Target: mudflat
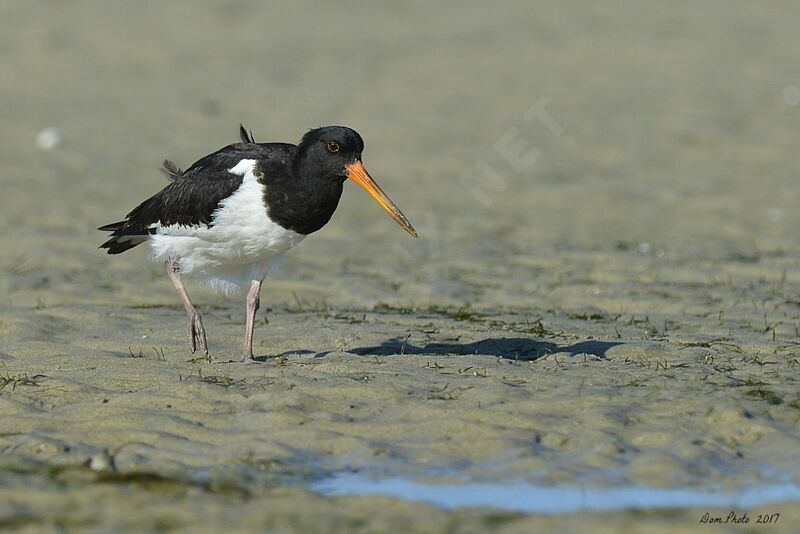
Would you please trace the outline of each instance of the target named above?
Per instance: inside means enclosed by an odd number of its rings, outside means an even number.
[[[322,2],[280,7],[253,2],[108,5],[80,0],[57,4],[7,3],[0,6],[0,107],[0,292],[0,525],[30,531],[66,529],[397,531],[528,531],[532,528],[693,531],[705,513],[726,517],[728,508],[527,514],[484,507],[449,509],[379,495],[327,496],[311,489],[313,482],[343,472],[445,484],[528,481],[546,487],[646,487],[738,491],[750,487],[800,483],[797,443],[800,436],[800,215],[797,206],[799,88],[796,76],[797,6],[731,2],[713,6],[510,2],[491,10],[479,2],[444,5],[343,6]],[[104,236],[94,228],[117,219],[166,183],[156,169],[165,156],[185,165],[235,139],[240,121],[260,140],[296,142],[308,127],[344,123],[363,134],[365,165],[421,233],[417,241],[404,234],[360,189],[350,184],[331,223],[294,250],[283,269],[265,282],[256,334],[257,365],[238,365],[244,321],[243,296],[224,298],[196,284],[188,288],[203,315],[214,362],[190,354],[184,334],[185,314],[161,266],[149,261],[146,246],[113,258],[96,249]],[[796,501],[739,509],[750,514],[781,513],[769,532],[792,531],[800,516]]]

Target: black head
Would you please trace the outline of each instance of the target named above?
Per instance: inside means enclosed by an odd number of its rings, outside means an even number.
[[[360,160],[364,145],[362,138],[355,130],[342,126],[327,126],[311,130],[304,135],[298,146],[298,161],[306,171],[310,170],[318,176],[335,177],[343,179],[347,179],[347,171],[346,166]]]
[[[412,225],[397,207],[373,180],[362,163],[361,156],[364,146],[361,136],[352,129],[341,126],[328,126],[309,131],[302,139],[298,146],[295,171],[300,175],[311,176],[323,187],[330,187],[334,179],[340,195],[342,183],[348,178],[354,181],[371,195],[392,218],[411,235],[418,237]]]

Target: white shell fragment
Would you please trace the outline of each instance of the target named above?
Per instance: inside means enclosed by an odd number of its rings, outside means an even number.
[[[63,142],[63,137],[57,128],[53,127],[48,127],[43,129],[37,134],[35,142],[37,149],[44,151],[49,151],[58,147]]]

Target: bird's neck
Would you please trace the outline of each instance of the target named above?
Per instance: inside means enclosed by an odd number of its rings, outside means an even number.
[[[337,206],[343,190],[344,177],[333,173],[329,175],[312,171],[313,165],[303,165],[301,160],[290,172],[281,173],[273,178],[265,188],[265,202],[269,209],[269,214],[272,219],[283,227],[304,235],[315,232],[323,227],[331,218]]]

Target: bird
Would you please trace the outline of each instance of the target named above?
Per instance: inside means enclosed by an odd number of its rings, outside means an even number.
[[[363,139],[355,130],[344,126],[327,126],[309,130],[297,144],[256,142],[252,133],[240,124],[240,142],[228,145],[200,159],[184,170],[167,159],[160,168],[170,181],[165,187],[130,211],[124,219],[98,228],[112,234],[98,247],[113,255],[123,253],[145,242],[149,243],[153,259],[164,263],[168,277],[177,291],[187,314],[187,335],[192,353],[196,353],[198,342],[208,361],[212,361],[201,315],[193,305],[181,275],[191,276],[227,295],[247,290],[245,332],[241,362],[254,363],[253,349],[254,324],[263,280],[281,265],[288,251],[329,222],[338,205],[346,180],[352,180],[362,188],[411,236],[419,237],[412,224],[369,174],[362,161]]]

